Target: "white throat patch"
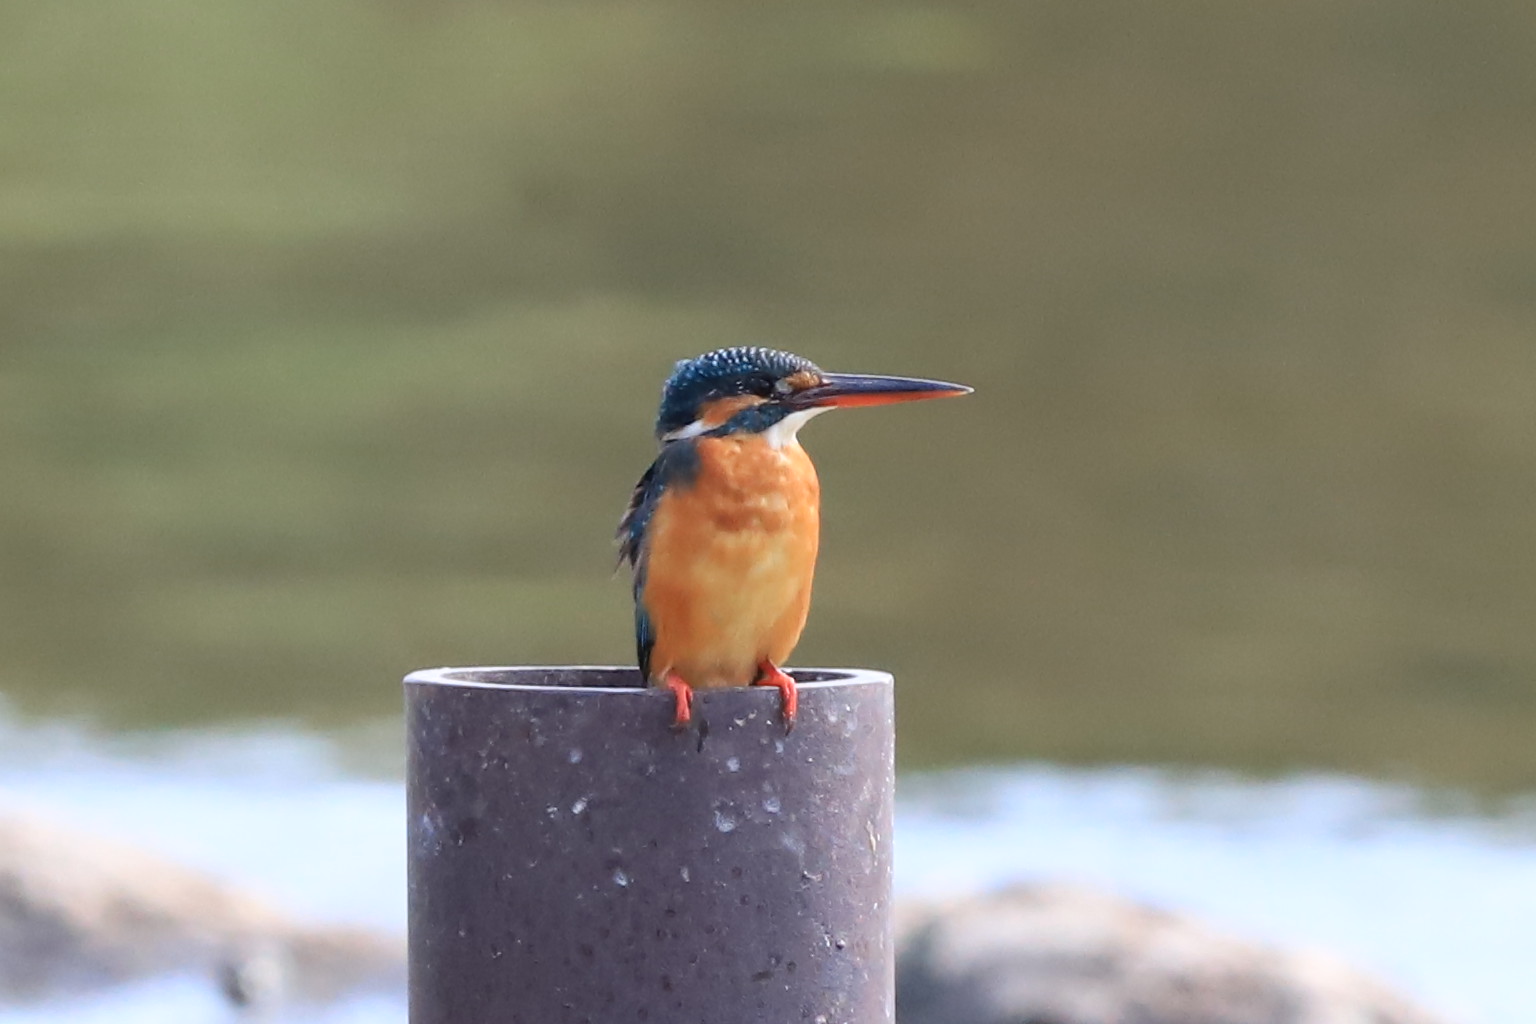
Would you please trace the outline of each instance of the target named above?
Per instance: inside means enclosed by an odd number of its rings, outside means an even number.
[[[801,427],[812,418],[821,413],[828,411],[829,407],[823,406],[798,411],[790,414],[763,431],[763,436],[772,448],[781,449],[796,441],[796,436]]]
[[[804,424],[821,413],[828,411],[830,407],[823,406],[794,412],[788,415],[763,431],[762,435],[769,445],[776,449],[781,449],[796,440],[797,433]],[[695,420],[687,425],[664,435],[661,440],[671,442],[700,436],[715,428],[705,424],[702,420]]]

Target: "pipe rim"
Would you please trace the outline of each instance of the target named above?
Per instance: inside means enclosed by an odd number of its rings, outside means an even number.
[[[577,685],[510,681],[522,675],[546,679],[556,673],[597,673],[627,681],[638,681],[638,670],[633,666],[599,665],[525,665],[508,666],[445,667],[415,670],[404,677],[403,685],[526,692],[580,694],[631,694],[657,692],[655,688],[638,685]],[[848,686],[891,685],[894,680],[890,673],[873,669],[852,668],[795,667],[785,669],[801,689],[821,690]],[[497,676],[512,677],[508,679],[489,678]]]

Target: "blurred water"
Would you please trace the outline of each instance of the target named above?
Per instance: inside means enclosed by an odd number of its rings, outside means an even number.
[[[964,891],[1018,879],[1069,878],[1200,914],[1239,934],[1333,950],[1471,1024],[1522,1020],[1532,1000],[1529,966],[1536,948],[1536,814],[1521,802],[1480,811],[1453,798],[1340,777],[1300,777],[1266,782],[1225,775],[1176,774],[1128,767],[1087,771],[1022,765],[903,777],[897,823],[897,886],[904,895]],[[351,772],[344,749],[315,736],[282,730],[183,736],[168,740],[106,739],[73,728],[11,729],[0,734],[0,798],[5,806],[26,805],[65,822],[129,839],[254,888],[313,918],[403,929],[404,800],[397,780]],[[76,1000],[0,1012],[0,1024],[178,1024],[221,1019],[228,1012],[200,979],[163,979]],[[293,1019],[328,1023],[400,1021],[404,1005],[370,997]]]
[[[797,661],[889,667],[902,682],[907,766],[1019,759],[1342,771],[1506,792],[1536,788],[1536,530],[1536,345],[1536,6],[1507,3],[1150,4],[926,0],[922,4],[546,3],[529,0],[146,0],[96,7],[17,0],[0,8],[0,691],[40,716],[83,710],[124,729],[285,716],[326,728],[389,714],[401,670],[414,665],[615,662],[632,656],[628,587],[612,577],[614,520],[648,459],[657,391],[673,360],[725,344],[772,343],[841,370],[937,375],[979,387],[966,401],[825,417],[804,432],[826,488],[816,603]]]
[[[271,1018],[242,1018],[230,1009],[208,985],[196,979],[170,978],[125,986],[107,993],[26,1008],[0,1011],[0,1020],[7,1024],[211,1024],[218,1021],[255,1020],[267,1021]],[[294,1010],[281,1015],[281,1024],[405,1024],[406,1014],[403,1000],[370,997],[351,1000],[332,1006]]]

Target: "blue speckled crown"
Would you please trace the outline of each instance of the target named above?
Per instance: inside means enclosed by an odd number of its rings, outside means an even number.
[[[657,438],[687,426],[696,420],[703,404],[719,398],[743,394],[770,396],[777,381],[804,370],[820,375],[820,369],[808,360],[788,352],[760,347],[732,347],[716,350],[688,360],[679,361],[664,387],[656,425]]]

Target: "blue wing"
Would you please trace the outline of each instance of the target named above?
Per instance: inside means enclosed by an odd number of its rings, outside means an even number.
[[[690,439],[668,443],[636,484],[617,532],[620,565],[627,561],[633,569],[633,591],[635,606],[635,629],[638,664],[643,678],[650,682],[650,656],[655,640],[655,633],[642,599],[646,570],[646,533],[661,497],[669,487],[691,486],[697,475],[699,462],[696,442]]]

